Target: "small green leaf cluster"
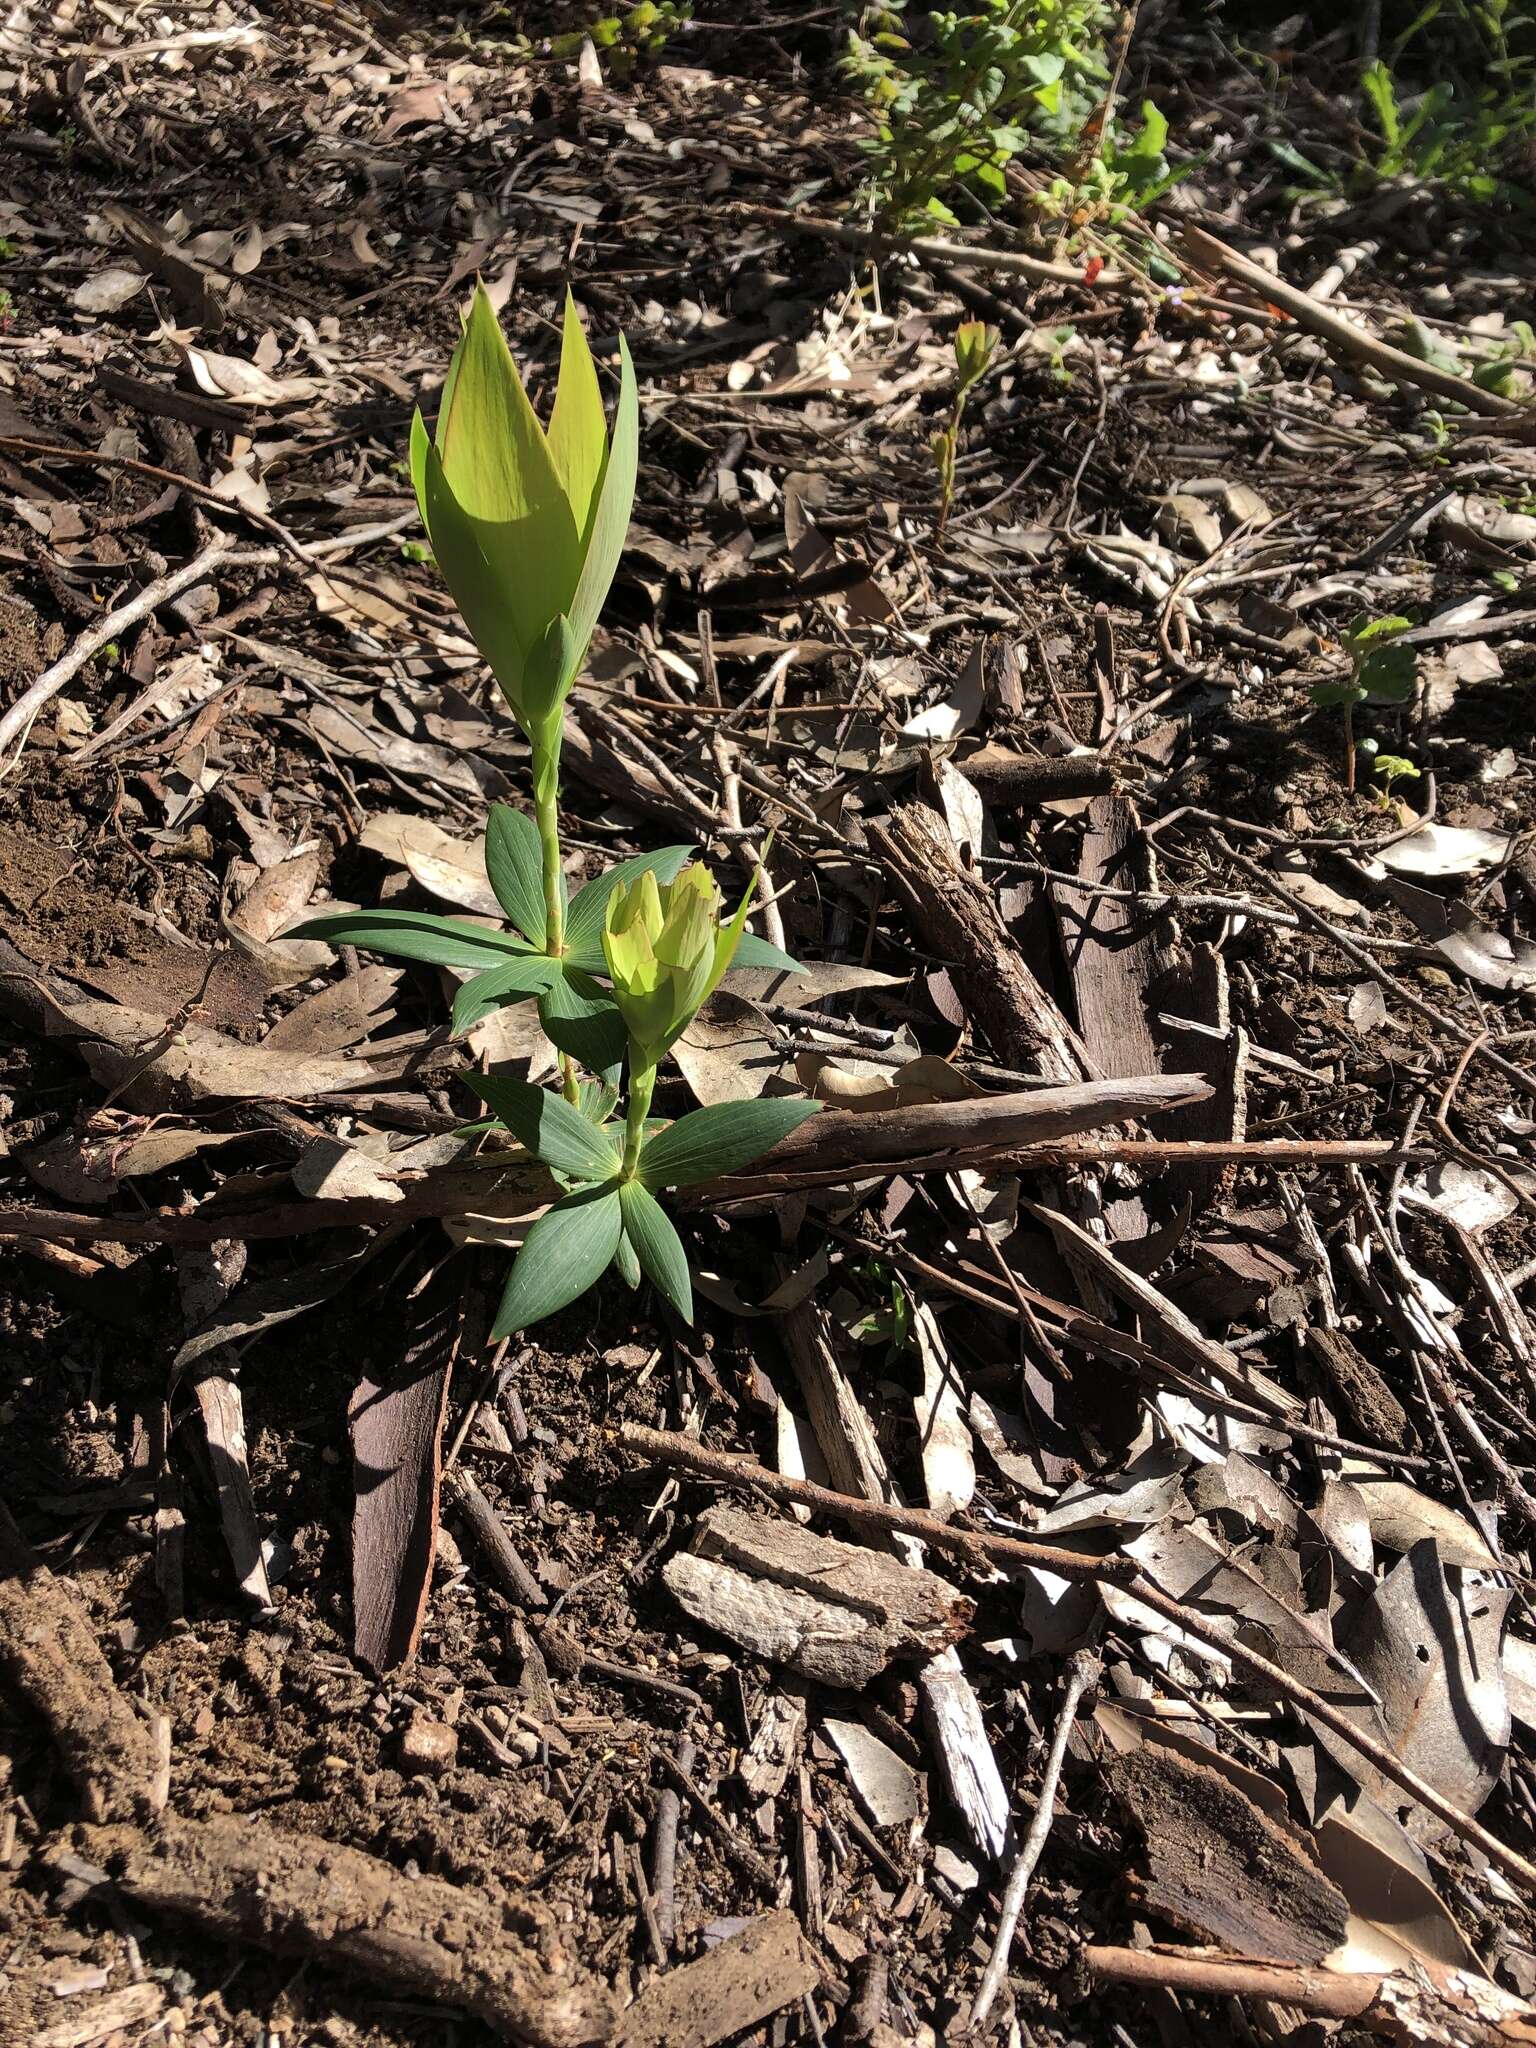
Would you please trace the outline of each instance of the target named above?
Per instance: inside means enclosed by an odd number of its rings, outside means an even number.
[[[1320,708],[1339,708],[1343,713],[1346,787],[1353,792],[1355,785],[1354,709],[1365,704],[1399,708],[1411,699],[1417,682],[1417,658],[1412,646],[1402,644],[1399,637],[1410,629],[1412,620],[1396,614],[1377,618],[1361,615],[1353,621],[1342,642],[1351,664],[1349,675],[1322,680],[1312,686],[1310,699]]]
[[[638,467],[638,400],[627,348],[621,338],[619,394],[611,438],[596,371],[574,303],[567,297],[558,385],[547,430],[535,414],[486,294],[478,288],[444,387],[434,435],[417,413],[411,433],[411,472],[433,556],[532,751],[533,816],[505,803],[490,808],[485,837],[485,868],[507,926],[399,909],[331,913],[304,921],[293,933],[469,973],[453,1004],[453,1030],[461,1035],[500,1006],[532,1000],[562,1065],[560,1096],[502,1075],[472,1079],[493,1113],[548,1170],[562,1193],[531,1229],[514,1266],[494,1330],[505,1336],[569,1304],[614,1263],[631,1286],[646,1276],[684,1319],[693,1315],[686,1254],[655,1194],[746,1165],[820,1106],[790,1099],[719,1104],[658,1128],[649,1114],[659,1064],[733,964],[794,969],[790,957],[744,929],[752,890],[727,922],[715,882],[681,844],[623,861],[569,896],[561,851],[558,800],[564,710],[621,557]],[[623,1093],[624,1124],[610,1122]]]
[[[957,223],[956,207],[969,200],[994,209],[1007,198],[1007,168],[1027,147],[1042,146],[1062,160],[1063,172],[1039,198],[1045,210],[1062,216],[1082,210],[1116,219],[1149,203],[1187,172],[1171,172],[1164,153],[1168,124],[1149,103],[1135,135],[1122,135],[1111,118],[1097,128],[1111,74],[1104,45],[1117,11],[1103,0],[978,0],[962,12],[889,4],[866,7],[860,29],[850,34],[843,70],[863,91],[877,126],[866,146],[872,186],[888,224],[905,228]],[[1085,157],[1080,143],[1093,137]]]
[[[936,533],[941,539],[953,504],[960,429],[968,394],[988,368],[1000,340],[999,330],[980,321],[961,322],[955,334],[956,383],[946,424],[933,435],[931,447],[940,482],[940,509]]]
[[[581,29],[553,37],[550,46],[552,56],[570,59],[578,55],[583,41],[589,39],[616,78],[625,80],[640,62],[654,59],[692,18],[691,0],[638,0],[638,4],[588,20]]]
[[[1108,74],[1102,48],[1112,9],[1101,0],[978,0],[965,11],[927,11],[890,4],[866,10],[863,32],[851,32],[843,68],[864,92],[879,125],[867,148],[873,182],[889,220],[905,226],[923,219],[955,224],[950,201],[967,187],[993,205],[1006,196],[1005,170],[1034,134],[1067,140],[1083,125]]]

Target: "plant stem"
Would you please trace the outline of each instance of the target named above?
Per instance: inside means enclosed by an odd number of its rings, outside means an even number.
[[[621,1167],[621,1177],[626,1180],[633,1178],[637,1169],[656,1078],[656,1066],[641,1065],[632,1041],[630,1047],[630,1074],[626,1113],[625,1143]]]
[[[550,958],[560,958],[564,952],[564,892],[558,809],[560,736],[558,726],[552,746],[545,744],[531,734],[535,817],[540,841],[542,879],[546,921],[545,950]],[[574,1058],[562,1051],[558,1058],[563,1098],[574,1107],[580,1095]]]
[[[1352,794],[1356,791],[1356,754],[1353,731],[1353,705],[1347,701],[1343,705],[1344,736],[1345,744],[1345,784],[1347,793]]]
[[[558,957],[564,953],[564,899],[558,812],[559,766],[559,737],[551,747],[533,740],[533,786],[536,823],[541,845],[543,887],[546,921],[545,950],[550,957]]]

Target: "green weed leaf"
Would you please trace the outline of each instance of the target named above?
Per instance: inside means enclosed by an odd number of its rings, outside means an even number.
[[[686,1324],[693,1324],[693,1304],[687,1256],[675,1227],[647,1188],[639,1180],[622,1183],[620,1193],[625,1236],[636,1255],[641,1270]]]
[[[542,954],[526,956],[487,970],[461,986],[455,996],[450,1027],[454,1036],[462,1036],[485,1017],[497,1009],[542,993],[559,971],[556,963]]]
[[[424,913],[389,910],[340,912],[309,919],[283,933],[284,937],[323,939],[334,945],[349,944],[393,957],[453,967],[486,969],[506,964],[510,958],[527,957],[532,950],[522,940],[460,919]]]
[[[533,1224],[514,1263],[492,1333],[495,1340],[513,1335],[570,1304],[595,1284],[616,1256],[624,1226],[616,1182],[585,1189],[563,1198]]]
[[[649,1188],[689,1185],[735,1171],[762,1155],[822,1107],[819,1103],[785,1098],[767,1098],[709,1105],[687,1114],[646,1142],[640,1155],[639,1178]]]
[[[594,1073],[604,1074],[622,1061],[626,1040],[624,1026],[612,997],[584,972],[563,961],[558,964],[560,970],[539,1000],[539,1017],[550,1042]]]
[[[618,1156],[612,1140],[594,1128],[581,1111],[550,1091],[509,1076],[465,1074],[464,1079],[531,1154],[560,1175],[586,1181],[604,1181],[614,1176]]]
[[[499,903],[511,922],[534,945],[541,948],[546,944],[547,928],[543,891],[541,846],[536,823],[525,813],[505,804],[492,805],[487,824],[485,853],[488,876]]]

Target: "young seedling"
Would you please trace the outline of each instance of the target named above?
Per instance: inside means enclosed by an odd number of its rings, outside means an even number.
[[[503,803],[490,809],[485,842],[486,872],[511,929],[407,910],[340,912],[303,922],[295,933],[473,973],[454,1001],[453,1030],[463,1032],[499,1005],[536,997],[544,1032],[561,1054],[561,1096],[504,1075],[465,1076],[512,1134],[549,1169],[561,1196],[532,1227],[512,1271],[496,1328],[507,1335],[569,1304],[616,1262],[631,1286],[647,1275],[682,1317],[692,1318],[687,1256],[654,1191],[711,1177],[755,1159],[820,1105],[785,1099],[724,1103],[696,1111],[658,1133],[648,1119],[657,1067],[732,964],[794,969],[798,963],[743,928],[748,902],[723,926],[718,888],[681,844],[621,862],[568,900],[560,848],[558,800],[563,714],[624,546],[638,466],[638,409],[633,371],[622,339],[620,388],[611,441],[592,359],[572,302],[567,298],[559,382],[547,432],[534,413],[483,289],[478,291],[449,370],[434,438],[416,415],[410,466],[432,553],[532,752],[534,817]],[[627,1051],[629,1075],[626,1121],[612,1125]]]
[[[1389,809],[1393,806],[1392,789],[1398,781],[1413,781],[1420,778],[1420,771],[1414,763],[1406,757],[1380,752],[1374,742],[1361,742],[1360,751],[1370,755],[1373,774],[1380,778],[1381,786],[1376,793],[1376,800],[1383,809]],[[1396,807],[1401,811],[1404,807],[1400,804]]]
[[[610,889],[601,939],[617,1008],[627,1035],[628,1086],[624,1125],[607,1125],[530,1085],[507,1077],[467,1077],[498,1117],[568,1192],[533,1224],[512,1269],[495,1327],[496,1337],[512,1334],[575,1301],[614,1263],[630,1286],[649,1278],[683,1320],[692,1323],[693,1305],[687,1257],[677,1231],[656,1198],[657,1190],[702,1182],[750,1163],[819,1108],[818,1103],[780,1097],[708,1105],[660,1127],[649,1116],[659,1063],[694,1019],[740,951],[751,888],[728,924],[722,924],[720,891],[702,866],[692,862],[668,883],[648,869]]]
[[[558,802],[563,713],[618,565],[628,527],[638,463],[638,404],[630,354],[621,336],[619,396],[610,440],[596,370],[573,300],[567,294],[558,385],[547,431],[535,414],[485,291],[479,287],[449,368],[433,437],[417,411],[411,435],[411,475],[433,555],[531,750],[534,816],[503,804],[491,807],[486,836],[486,872],[513,930],[499,934],[463,919],[394,910],[341,913],[310,920],[295,933],[443,966],[479,970],[458,992],[452,1026],[460,1034],[503,1004],[536,999],[545,1033],[562,1054],[562,1086],[569,1102],[578,1098],[575,1062],[608,1074],[622,1058],[624,1033],[611,999],[600,986],[602,914],[609,889],[645,867],[670,880],[687,857],[687,846],[665,848],[599,877],[568,903],[560,849]],[[753,939],[742,964],[782,964],[785,956]]]
[[[1320,681],[1311,688],[1312,702],[1321,708],[1341,708],[1343,720],[1345,787],[1351,795],[1356,789],[1356,747],[1353,722],[1355,706],[1366,703],[1390,706],[1403,705],[1412,695],[1418,673],[1414,650],[1397,642],[1397,637],[1409,629],[1412,621],[1396,615],[1373,620],[1363,615],[1355,620],[1343,641],[1352,666],[1349,676]]]
[[[935,538],[942,540],[953,502],[959,431],[969,393],[985,372],[1000,339],[999,330],[979,321],[968,321],[958,327],[953,341],[958,375],[946,425],[933,436],[931,446],[939,477],[941,500]]]

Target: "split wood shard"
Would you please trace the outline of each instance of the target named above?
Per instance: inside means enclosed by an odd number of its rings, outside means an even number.
[[[851,1690],[862,1688],[896,1656],[932,1657],[966,1633],[975,1605],[938,1576],[862,1546],[810,1534],[795,1523],[768,1521],[719,1505],[700,1518],[692,1551],[675,1555],[662,1570],[665,1583],[688,1615],[767,1660],[814,1681]]]
[[[436,1878],[406,1876],[378,1858],[322,1839],[268,1829],[244,1815],[200,1821],[166,1820],[152,1837],[128,1828],[77,1828],[73,1846],[92,1863],[105,1869],[122,1895],[146,1912],[173,1914],[220,1936],[281,1954],[308,1957],[381,1988],[464,2008],[505,2039],[541,2048],[588,2048],[612,2039],[618,2023],[617,2005],[606,1986],[558,1967],[532,1944],[539,1924],[530,1911],[528,1938],[511,1930],[499,1904]]]

